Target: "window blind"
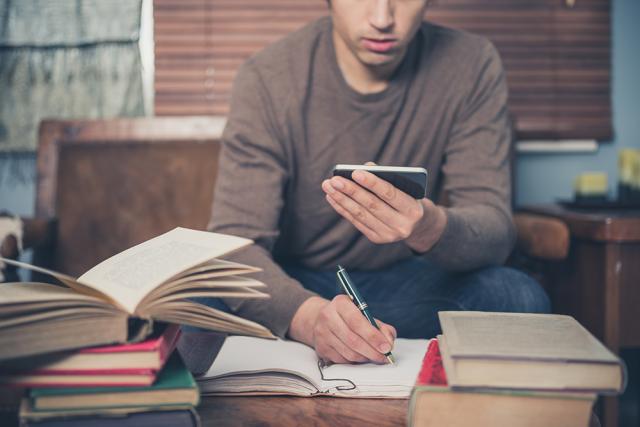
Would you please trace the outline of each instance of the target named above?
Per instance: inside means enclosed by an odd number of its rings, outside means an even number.
[[[499,50],[506,70],[510,91],[510,109],[516,121],[516,128],[520,139],[594,139],[606,141],[612,138],[610,94],[610,0],[576,0],[571,7],[570,0],[435,0],[427,9],[426,20],[487,36]],[[325,0],[154,0],[155,64],[155,110],[157,115],[227,115],[233,77],[241,63],[253,53],[309,22],[328,13]]]

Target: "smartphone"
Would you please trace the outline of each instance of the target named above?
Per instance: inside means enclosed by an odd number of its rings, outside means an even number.
[[[426,197],[427,183],[427,178],[428,174],[426,169],[419,167],[374,166],[362,165],[337,164],[333,170],[333,175],[343,177],[352,181],[352,173],[356,170],[362,170],[367,171],[391,183],[394,187],[416,199],[421,199]]]

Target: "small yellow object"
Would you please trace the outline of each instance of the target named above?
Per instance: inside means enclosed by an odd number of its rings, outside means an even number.
[[[602,172],[587,172],[576,177],[574,185],[575,194],[581,196],[605,196],[608,191],[608,183],[607,174]]]
[[[640,150],[630,149],[621,149],[619,153],[618,167],[619,171],[619,182],[627,184],[633,184],[635,176],[638,172],[636,169],[640,169]]]

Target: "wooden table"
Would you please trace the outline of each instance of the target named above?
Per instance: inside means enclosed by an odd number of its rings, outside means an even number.
[[[286,427],[293,426],[340,427],[407,426],[409,400],[389,399],[355,399],[326,397],[308,398],[284,397],[265,397],[203,397],[198,409],[203,427],[236,426],[273,426]],[[593,414],[588,427],[601,427],[598,418]]]
[[[203,397],[198,409],[203,427],[212,426],[312,426],[347,426],[351,427],[366,426],[407,426],[407,419],[409,399],[357,399],[322,397],[310,398],[288,397],[265,397]]]
[[[524,211],[555,217],[565,222],[570,231],[570,249],[567,259],[552,266],[548,283],[554,312],[572,315],[614,352],[618,354],[621,347],[640,347],[640,210],[592,211],[567,209],[557,205],[525,206]],[[617,427],[617,399],[607,398],[604,404],[603,422],[606,427]]]

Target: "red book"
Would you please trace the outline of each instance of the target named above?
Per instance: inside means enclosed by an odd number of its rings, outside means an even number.
[[[180,330],[178,325],[168,325],[161,334],[138,343],[115,345],[87,348],[68,353],[48,355],[44,357],[17,360],[12,364],[3,367],[0,376],[0,384],[23,387],[59,387],[136,386],[151,385],[177,344]]]
[[[422,363],[422,366],[417,378],[416,385],[447,386],[447,380],[437,339],[432,339],[429,344]]]

